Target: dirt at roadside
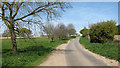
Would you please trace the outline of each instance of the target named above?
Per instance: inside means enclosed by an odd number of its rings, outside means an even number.
[[[70,41],[70,39],[67,44],[63,44],[57,47],[56,48],[54,51],[53,50],[51,54],[46,61],[39,65],[42,66],[68,66],[66,65],[65,54],[65,49],[67,45]]]

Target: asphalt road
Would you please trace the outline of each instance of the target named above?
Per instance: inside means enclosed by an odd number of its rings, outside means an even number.
[[[80,44],[79,43],[79,38],[81,37],[77,37],[77,38],[71,41],[66,48],[65,53],[66,60],[67,64],[67,66],[94,66],[92,68],[96,66],[107,66],[107,64],[106,64],[101,60],[97,59],[90,53],[84,50]],[[109,68],[108,66],[107,68]]]

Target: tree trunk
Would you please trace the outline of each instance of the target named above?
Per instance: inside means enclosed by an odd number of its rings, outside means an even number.
[[[7,34],[7,38],[8,40],[8,36]]]
[[[16,41],[15,30],[13,26],[10,30],[11,36],[12,45],[12,49],[13,53],[16,53],[17,51],[17,45]]]

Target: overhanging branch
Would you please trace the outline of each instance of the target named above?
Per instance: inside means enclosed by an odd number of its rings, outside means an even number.
[[[49,10],[55,7],[51,7],[51,8],[46,8],[52,5],[61,4],[59,2],[56,2],[51,4],[48,4],[43,6],[41,6],[35,9],[34,11],[20,18],[15,19],[14,21],[21,20],[31,15],[32,15],[39,12],[42,12],[43,10]],[[42,8],[40,9],[40,8]],[[39,9],[39,10],[38,9]],[[38,11],[37,10],[38,10]]]

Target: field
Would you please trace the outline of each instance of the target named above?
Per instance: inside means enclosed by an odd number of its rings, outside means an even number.
[[[58,45],[65,43],[68,43],[66,42],[70,39],[72,38],[70,38],[66,40],[56,40],[53,42],[49,41],[51,40],[47,38],[35,38],[31,39],[17,39],[17,44],[18,52],[14,54],[12,53],[12,49],[11,40],[9,39],[3,39],[2,42],[2,65],[5,66],[33,66],[38,65],[44,61],[50,54],[51,51],[55,49]]]
[[[97,43],[90,43],[88,39],[84,37],[81,37],[80,39],[80,43],[84,45],[86,49],[87,49],[95,53],[106,57],[106,58],[113,59],[118,61],[118,44],[116,43],[107,43],[103,44]]]

